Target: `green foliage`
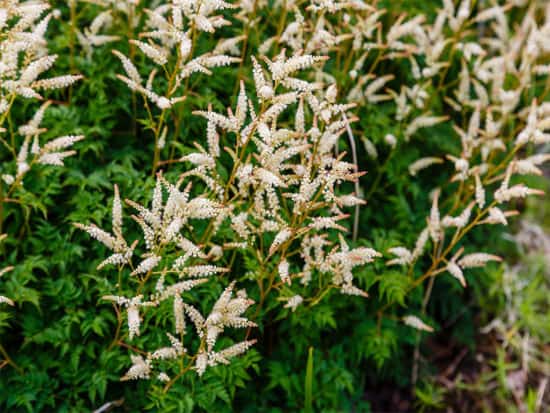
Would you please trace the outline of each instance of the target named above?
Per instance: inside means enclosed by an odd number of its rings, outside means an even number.
[[[445,405],[444,400],[444,391],[442,387],[435,386],[432,384],[427,382],[415,388],[415,394],[417,398],[417,408],[419,412],[431,411],[435,411],[443,409]]]
[[[56,101],[43,119],[48,138],[77,133],[87,137],[75,145],[78,154],[66,160],[63,170],[41,166],[32,170],[16,193],[18,203],[2,203],[1,232],[11,234],[0,247],[4,266],[15,267],[1,278],[0,292],[17,304],[0,308],[0,342],[14,363],[0,369],[0,410],[18,412],[90,412],[105,404],[121,400],[120,411],[197,412],[371,412],[370,401],[365,399],[365,388],[391,387],[409,389],[417,333],[400,321],[407,313],[421,314],[432,326],[449,326],[442,334],[470,348],[475,348],[479,312],[484,320],[504,311],[505,299],[501,291],[504,273],[500,267],[489,267],[467,273],[468,292],[447,273],[436,279],[429,304],[424,304],[426,284],[416,283],[423,274],[418,268],[431,267],[430,256],[419,257],[417,267],[384,266],[389,247],[413,245],[425,225],[431,202],[427,194],[434,187],[447,185],[454,171],[447,164],[434,173],[422,171],[413,179],[407,167],[419,157],[461,152],[451,121],[442,123],[409,140],[404,138],[406,125],[396,122],[393,103],[366,103],[357,108],[356,136],[369,138],[380,151],[375,160],[358,144],[359,167],[369,172],[359,180],[366,204],[360,208],[358,240],[347,237],[351,248],[369,245],[386,256],[382,260],[355,272],[357,282],[370,298],[344,296],[336,290],[308,287],[314,299],[294,310],[283,308],[280,297],[267,296],[257,314],[258,329],[250,334],[259,341],[253,349],[225,365],[209,368],[201,378],[194,374],[183,375],[168,392],[160,382],[146,381],[120,382],[120,377],[128,370],[133,349],[119,345],[117,316],[110,304],[100,298],[119,288],[116,268],[101,273],[95,268],[107,255],[107,249],[71,226],[78,222],[109,225],[115,183],[124,197],[145,204],[156,183],[151,173],[155,126],[137,96],[120,82],[121,63],[110,51],[115,48],[128,55],[136,53],[124,39],[137,37],[138,27],[132,27],[121,12],[113,15],[112,34],[120,37],[113,43],[94,48],[92,59],[77,42],[74,27],[87,27],[102,9],[93,2],[52,2],[62,15],[48,30],[51,52],[59,54],[54,73],[82,73],[85,80],[62,91],[53,91],[46,96]],[[195,151],[194,142],[204,144],[206,123],[190,111],[209,108],[222,113],[234,102],[240,79],[251,87],[250,56],[269,35],[279,34],[282,10],[263,6],[256,14],[263,26],[251,30],[247,45],[243,49],[243,67],[216,68],[215,76],[192,75],[186,100],[177,104],[171,115],[178,129],[170,130],[174,137],[160,152],[161,159],[175,159]],[[550,337],[550,313],[548,309],[548,280],[544,275],[545,260],[539,259],[530,268],[514,328],[526,331],[542,343]],[[220,265],[233,267],[233,277],[244,285],[252,298],[261,297],[264,285],[256,283],[259,272],[276,270],[275,261],[260,264],[254,248],[223,257]],[[414,391],[418,411],[435,411],[445,406],[446,392],[428,379],[421,379]],[[424,13],[432,20],[440,2],[383,1],[377,6],[389,9],[382,22],[389,25],[401,12]],[[505,383],[510,372],[519,366],[499,350],[486,380],[498,382],[498,397],[503,400],[511,398]],[[502,231],[492,226],[466,238],[472,251],[494,248],[505,252],[510,247],[502,237]],[[138,338],[135,344],[161,345],[171,309],[162,305],[147,323],[160,328],[151,336]],[[15,105],[9,119],[10,131],[29,120],[39,104],[24,101]],[[396,74],[391,87],[410,75],[410,63],[405,59],[397,61],[381,61],[379,71]],[[221,282],[200,286],[199,310],[209,309],[223,290]],[[429,110],[440,114],[445,108],[445,91],[430,84]],[[342,90],[350,91],[353,81],[332,59],[334,77]],[[174,181],[189,168],[189,164],[166,164],[163,175]],[[231,174],[230,157],[224,153],[216,171],[225,181]],[[206,52],[215,46],[215,39],[205,34],[193,47]],[[128,220],[127,240],[131,242],[141,237],[138,225]],[[529,411],[535,411],[537,389],[529,388],[525,399]],[[460,56],[449,60],[448,79],[460,72]],[[383,140],[390,133],[399,138],[399,151],[390,150]],[[231,334],[223,344],[228,346],[248,337],[248,331]],[[139,53],[134,61],[149,72],[154,66]],[[363,70],[378,65],[378,56],[368,55]],[[241,34],[243,25],[223,28],[230,36]],[[205,232],[205,224],[193,222],[196,235]],[[186,337],[186,347],[196,348],[199,340]],[[342,137],[339,150],[350,152],[350,145]],[[223,143],[232,144],[236,138],[229,134],[223,136]],[[7,173],[7,156],[2,158],[1,173]],[[191,188],[194,194],[204,193],[200,184]],[[199,302],[199,295],[192,291],[186,297]],[[267,236],[259,242],[269,245],[273,237]],[[454,189],[448,189],[449,203],[453,201]],[[228,231],[219,237],[228,241],[232,235]],[[282,286],[281,298],[291,294]],[[342,192],[354,190],[343,185]]]

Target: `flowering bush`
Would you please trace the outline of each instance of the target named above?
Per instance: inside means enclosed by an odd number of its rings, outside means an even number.
[[[1,141],[0,226],[3,241],[0,295],[1,406],[31,411],[133,410],[186,411],[367,411],[380,402],[368,392],[389,387],[414,388],[420,408],[440,406],[421,391],[437,366],[424,356],[437,339],[474,347],[478,295],[492,282],[486,273],[514,260],[499,236],[522,210],[526,196],[541,197],[550,132],[550,6],[543,1],[445,1],[438,6],[378,1],[165,1],[0,1],[0,137]]]

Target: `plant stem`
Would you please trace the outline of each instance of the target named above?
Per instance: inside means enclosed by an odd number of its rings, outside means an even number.
[[[2,344],[0,342],[0,353],[4,358],[6,363],[12,366],[19,374],[23,374],[23,370],[13,361],[6,351]]]

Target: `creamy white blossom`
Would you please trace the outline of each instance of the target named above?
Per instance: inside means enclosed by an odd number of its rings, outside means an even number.
[[[303,302],[303,297],[299,296],[301,295],[296,295],[291,297],[287,300],[287,301],[284,307],[287,308],[291,309],[294,312],[298,306],[300,306]]]
[[[484,267],[488,261],[495,261],[499,262],[502,261],[502,258],[495,255],[483,253],[474,253],[463,256],[457,263],[463,268]]]
[[[418,330],[429,332],[433,332],[434,331],[433,327],[430,326],[424,322],[419,318],[413,315],[408,315],[404,317],[403,316],[403,321],[405,324]]]

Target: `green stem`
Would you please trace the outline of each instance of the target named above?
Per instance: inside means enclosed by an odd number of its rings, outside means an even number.
[[[19,374],[23,374],[23,370],[13,361],[6,351],[2,344],[0,342],[0,354],[4,357],[5,361],[15,369]]]

